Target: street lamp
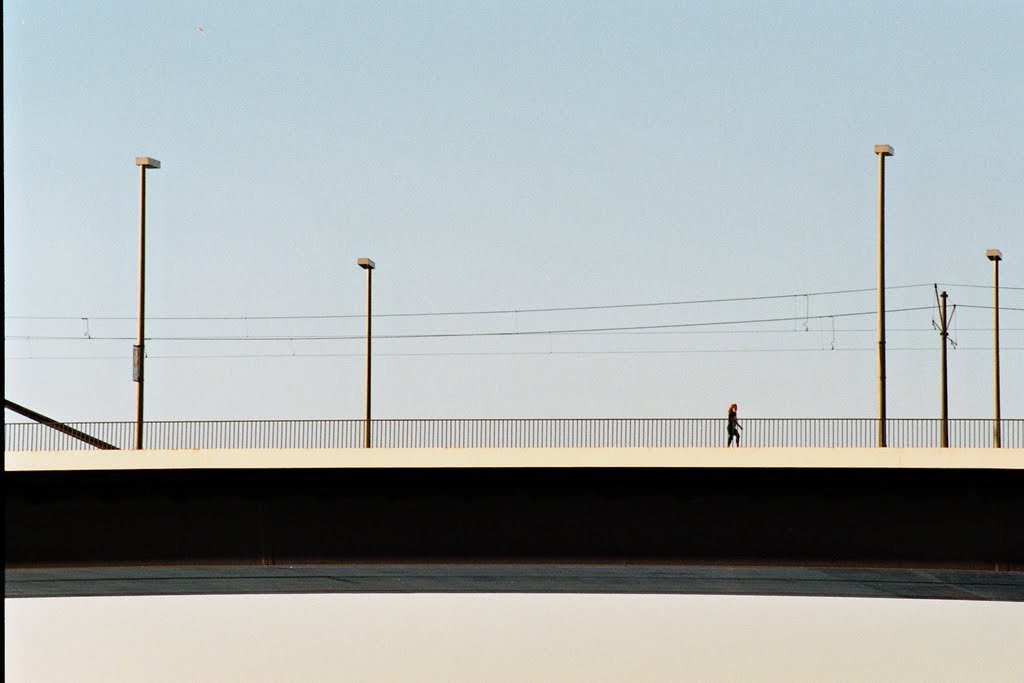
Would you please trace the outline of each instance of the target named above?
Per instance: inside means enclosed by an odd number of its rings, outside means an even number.
[[[893,155],[894,151],[890,145],[874,145],[874,152],[879,158],[878,195],[878,364],[878,447],[887,447],[886,430],[886,389],[885,318],[885,282],[884,259],[884,222],[885,200],[885,158]]]
[[[133,378],[136,383],[136,415],[135,448],[140,451],[143,447],[144,366],[145,280],[145,259],[146,173],[147,169],[160,169],[161,162],[151,157],[136,157],[135,162],[140,168],[139,225],[139,250],[138,315],[137,342],[133,350]]]
[[[371,448],[371,353],[372,327],[372,273],[376,264],[369,258],[357,258],[357,264],[367,272],[367,308],[366,331],[366,375],[365,408],[364,448]]]
[[[993,293],[994,337],[994,412],[993,435],[993,447],[1001,449],[1001,440],[1000,383],[999,348],[999,263],[1002,259],[1001,251],[997,249],[988,249],[986,253],[987,258],[993,262],[993,272],[994,276]]]

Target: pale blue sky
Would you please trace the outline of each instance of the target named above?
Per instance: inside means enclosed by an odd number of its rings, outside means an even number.
[[[888,168],[888,284],[946,283],[952,304],[990,306],[988,247],[1003,249],[1003,306],[1003,384],[1003,416],[1024,413],[1024,390],[1012,378],[1024,368],[1024,280],[1016,263],[1024,257],[1023,5],[1019,2],[614,4],[568,3],[399,3],[15,2],[4,3],[5,396],[65,420],[131,420],[135,411],[130,359],[136,325],[137,155],[155,156],[165,165],[148,176],[147,419],[358,417],[362,414],[363,346],[359,341],[172,341],[165,337],[362,335],[365,294],[359,255],[375,259],[374,307],[377,314],[623,304],[874,288],[876,280],[876,142],[896,147]],[[539,314],[377,319],[376,334],[569,329],[808,316],[806,320],[659,334],[549,335],[514,338],[380,340],[375,346],[376,417],[717,416],[733,401],[745,416],[871,416],[876,414],[874,317],[810,318],[875,309],[873,291],[842,296],[797,297],[762,302]],[[938,416],[939,342],[930,310],[889,315],[889,415],[895,417]],[[951,417],[991,415],[991,312],[961,307],[954,319],[958,348],[950,358]],[[353,315],[338,320],[160,321],[159,317]],[[889,292],[889,308],[930,306],[934,293],[925,286]],[[66,320],[23,320],[32,315],[65,316]]]

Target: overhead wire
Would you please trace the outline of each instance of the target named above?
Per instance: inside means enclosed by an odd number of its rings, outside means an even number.
[[[787,299],[815,296],[827,296],[877,291],[876,288],[854,288],[852,289],[826,290],[781,294],[648,302],[575,306],[492,309],[476,310],[381,313],[374,314],[374,318],[465,316],[610,310],[709,304],[750,302]],[[366,314],[320,314],[316,315],[256,315],[234,316],[148,316],[147,321],[247,321],[292,320],[329,320],[363,318]],[[126,316],[5,316],[5,320],[78,320],[129,321],[137,318]],[[886,290],[908,289],[933,286],[933,283],[887,286]],[[1002,287],[1000,289],[1020,289],[1024,288]]]
[[[994,308],[991,306],[978,305],[964,304],[957,304],[958,307],[965,308],[978,309],[991,310]],[[1000,305],[999,308],[1000,311],[1014,311],[1019,312],[1024,311],[1024,307],[1009,307]]]
[[[877,351],[875,347],[806,348],[773,349],[765,348],[713,348],[658,350],[545,350],[509,351],[401,352],[375,352],[373,356],[402,357],[540,356],[551,355],[662,355],[704,353],[809,353],[862,352]],[[272,359],[295,358],[365,358],[365,354],[357,352],[341,353],[301,353],[213,354],[147,354],[147,359],[175,360],[180,359]],[[29,356],[9,357],[4,360],[99,360],[124,361],[124,355],[107,356]],[[934,347],[888,347],[887,351],[933,351]],[[956,351],[980,351],[991,352],[991,347],[960,347]],[[1024,351],[1024,346],[1002,347],[1002,351]]]
[[[874,315],[876,311],[821,314],[812,316],[791,316],[732,320],[621,326],[478,332],[450,332],[374,335],[374,339],[412,339],[490,337],[506,337],[614,332],[629,331],[679,329],[701,327],[755,324],[841,318]],[[146,337],[151,341],[298,341],[353,340],[364,339],[365,335],[222,335],[218,336],[158,336]],[[124,341],[136,338],[125,336],[96,336],[86,337],[59,335],[12,335],[6,339],[17,340],[77,341],[85,340]],[[889,309],[888,313],[894,313],[930,310],[930,306]]]
[[[806,332],[806,321],[873,315],[876,311],[852,312],[718,321],[576,328],[500,331],[450,332],[375,335],[374,339],[381,340],[550,336],[554,335],[663,334],[773,334]],[[726,303],[735,303],[871,292],[875,287],[785,294],[603,305],[376,314],[374,318],[389,318],[591,311]],[[698,353],[798,352],[824,350],[855,351],[872,349],[838,348],[777,349],[760,348],[728,349],[640,350],[425,352],[377,352],[386,356],[439,356],[653,354]],[[363,335],[246,335],[227,336],[186,336],[146,337],[150,341],[245,342],[310,341],[344,341],[365,339]],[[179,316],[149,317],[154,321],[257,321],[322,320],[364,318],[363,314],[349,315],[226,316]],[[157,358],[263,358],[360,356],[355,353],[293,353],[271,354],[184,354],[151,356]],[[8,341],[128,341],[135,337],[95,336],[28,335],[4,336]],[[718,327],[795,321],[804,321],[805,330],[704,330],[697,327]],[[128,317],[106,316],[4,316],[9,320],[86,320],[87,330],[89,321],[135,320]],[[4,358],[8,360],[88,360],[121,359],[121,356],[24,356]],[[930,310],[931,306],[889,309],[889,313]],[[927,283],[889,286],[887,290],[926,287]],[[891,332],[924,332],[923,328],[890,328]],[[991,289],[988,285],[944,284],[949,287],[965,287]],[[836,330],[843,333],[875,331],[870,329],[849,328]],[[992,306],[959,304],[965,308],[990,310]],[[1024,311],[1020,307],[999,306],[1002,311]],[[892,351],[929,349],[912,347],[903,348],[889,347]],[[989,331],[988,328],[966,328],[958,331]],[[1000,289],[1018,291],[1024,287],[1004,287]],[[1003,347],[1012,351],[1020,347]],[[976,350],[970,346],[960,350]]]

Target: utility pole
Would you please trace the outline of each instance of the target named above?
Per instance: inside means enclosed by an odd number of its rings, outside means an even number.
[[[941,412],[940,435],[940,444],[942,448],[948,448],[948,395],[947,372],[947,351],[948,327],[951,317],[947,317],[947,292],[943,291],[940,296],[935,284],[936,300],[940,315],[940,324],[939,328],[942,345],[941,350]]]
[[[1000,382],[999,343],[999,263],[1002,259],[1001,251],[997,249],[990,249],[985,253],[989,260],[993,262],[993,321],[994,337],[993,341],[994,355],[994,405],[993,448],[1001,448]]]
[[[370,449],[372,443],[371,436],[371,370],[372,320],[372,273],[375,268],[375,262],[368,258],[357,258],[357,265],[365,270],[367,275],[367,285],[366,289],[367,299],[366,332],[366,370],[364,437],[364,448]]]
[[[874,152],[878,157],[878,306],[877,317],[878,353],[878,447],[887,447],[886,380],[885,277],[885,158],[894,154],[893,148],[889,145],[875,145]]]
[[[133,349],[133,379],[136,383],[136,407],[135,450],[143,449],[144,407],[145,320],[145,261],[146,249],[145,245],[146,229],[146,169],[158,169],[162,167],[159,160],[149,157],[136,157],[135,162],[140,168],[139,203],[139,241],[138,264],[139,268],[138,291],[137,341]]]

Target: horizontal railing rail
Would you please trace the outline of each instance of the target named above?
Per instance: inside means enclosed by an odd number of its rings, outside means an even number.
[[[543,418],[535,419],[377,419],[371,422],[371,446],[385,448],[716,447],[727,446],[727,421],[723,418]],[[307,449],[363,447],[364,420],[254,420],[246,421],[153,421],[144,424],[145,449]],[[778,447],[860,448],[877,446],[877,418],[748,418],[742,421],[741,446]],[[5,451],[51,451],[92,450],[94,446],[45,424],[30,422],[5,423]],[[940,447],[941,420],[930,418],[887,419],[887,442],[890,447]],[[989,448],[993,443],[993,419],[949,419],[949,443],[950,447]],[[65,426],[126,451],[135,447],[135,422],[78,422]],[[1024,419],[1005,419],[1000,422],[1002,447],[1024,448]]]

